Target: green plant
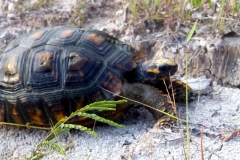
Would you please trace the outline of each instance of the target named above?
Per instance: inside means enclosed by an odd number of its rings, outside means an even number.
[[[238,12],[239,12],[240,6],[240,1],[238,0],[234,0],[233,11],[233,15]]]
[[[186,128],[187,144],[187,152],[186,152],[187,154],[186,159],[189,159],[190,160],[190,138],[189,125],[189,121],[188,106],[188,96],[186,96]],[[195,32],[198,22],[198,20],[196,20],[187,37],[187,38],[186,42],[188,43],[191,39],[193,35],[194,31]],[[189,76],[188,71],[188,53],[186,53],[186,65],[185,63],[186,69],[186,73],[185,71],[186,75],[185,73],[186,77],[186,84],[188,84],[188,74]],[[186,87],[186,95],[188,95],[188,90]]]
[[[95,114],[87,113],[87,112],[95,110],[108,111],[115,111],[116,109],[116,105],[119,104],[127,102],[126,100],[121,100],[115,101],[112,100],[108,101],[102,101],[93,103],[86,106],[70,114],[69,116],[62,119],[52,127],[50,132],[48,136],[37,145],[36,149],[32,152],[32,156],[26,159],[37,160],[38,160],[51,151],[53,151],[66,156],[66,152],[65,149],[73,145],[63,146],[61,146],[56,142],[54,140],[61,135],[65,134],[69,134],[69,135],[71,139],[71,137],[70,133],[69,133],[70,129],[74,129],[86,132],[86,133],[91,134],[98,137],[97,133],[90,128],[75,124],[68,124],[67,122],[74,117],[78,116],[82,116],[88,118],[94,119],[94,120],[108,124],[117,127],[123,128],[125,127],[121,125],[112,121],[99,116]]]
[[[185,9],[186,5],[193,3],[190,1],[191,2],[184,1],[184,3],[180,1],[176,0],[171,0],[173,1],[167,0],[125,0],[125,2],[127,2],[129,10],[130,10],[133,16],[133,18],[129,21],[131,22],[138,21],[136,22],[141,22],[148,19],[161,20],[165,20],[170,28],[175,25],[171,22],[175,19],[183,20],[190,19],[191,15],[191,12]],[[197,6],[200,0],[196,0],[192,2],[196,4]]]
[[[220,31],[222,31],[224,29],[224,25],[226,17],[225,10],[225,5],[226,1],[224,0],[222,0],[222,4],[221,5],[220,10],[217,17],[217,24]]]
[[[53,2],[52,1],[42,0],[38,0],[38,1],[32,4],[26,3],[24,3],[20,1],[13,2],[15,6],[15,10],[19,13],[23,12],[21,11],[30,10],[35,10],[41,7],[50,6],[54,5],[53,4]]]
[[[84,11],[83,11],[87,4],[86,2],[79,2],[79,5],[75,6],[73,11],[72,14],[74,18],[73,18],[69,21],[68,25],[75,25],[77,26],[85,22]]]
[[[39,0],[31,6],[33,7],[31,8],[35,9],[39,7],[41,7],[49,4],[51,2],[44,0]]]
[[[200,8],[202,3],[202,0],[191,0],[191,5],[192,3],[194,7]]]
[[[145,0],[124,0],[128,3],[128,7],[132,14],[133,14],[133,18],[135,19],[139,17],[143,17],[145,19],[150,19],[148,18],[155,19],[163,19],[160,12],[161,8],[161,6],[163,2],[162,0],[151,0],[153,1]]]

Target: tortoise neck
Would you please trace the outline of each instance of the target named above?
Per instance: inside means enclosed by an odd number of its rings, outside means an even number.
[[[171,123],[172,123],[176,120],[175,119],[171,118],[164,114],[156,110],[159,110],[175,115],[175,112],[172,106],[172,105],[171,101],[168,101],[168,98],[162,93],[158,91],[158,89],[152,86],[146,84],[138,83],[129,83],[125,81],[123,84],[123,88],[122,91],[121,96],[126,97],[131,101],[134,103],[142,105],[147,108],[154,117],[154,118],[158,119],[167,117],[166,120]]]
[[[129,82],[134,82],[145,83],[147,79],[142,70],[142,62],[140,63],[138,63],[136,67],[137,68],[135,68],[130,72],[126,74],[126,76]]]

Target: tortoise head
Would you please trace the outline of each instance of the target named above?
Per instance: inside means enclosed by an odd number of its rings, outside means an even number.
[[[178,66],[173,60],[166,58],[161,58],[163,59],[149,60],[145,61],[141,64],[141,68],[140,71],[141,71],[145,81],[153,84],[159,82],[159,80],[163,79],[168,78],[172,75],[174,75],[178,68]]]

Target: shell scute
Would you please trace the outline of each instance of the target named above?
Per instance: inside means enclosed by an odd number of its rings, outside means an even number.
[[[60,54],[61,50],[58,49],[53,47],[41,47],[34,50],[33,49],[30,55],[29,53],[28,64],[26,67],[28,69],[25,73],[27,80],[26,85],[33,87],[31,88],[36,88],[40,89],[52,87],[60,87],[61,83],[61,72],[59,58],[60,60]]]
[[[77,109],[79,109],[90,103],[105,99],[112,99],[122,91],[122,81],[125,73],[132,70],[136,65],[133,59],[135,52],[132,51],[130,47],[126,45],[114,38],[102,32],[93,30],[86,30],[76,27],[55,27],[41,29],[25,35],[18,38],[9,45],[3,54],[0,55],[0,121],[4,121],[16,123],[28,123],[36,125],[48,125],[56,122]],[[71,120],[76,122],[84,118],[83,117]],[[101,111],[95,111],[98,113]]]
[[[108,94],[120,94],[122,89],[122,82],[121,77],[118,76],[120,75],[115,74],[112,72],[108,70],[107,71],[106,69],[100,77],[98,81],[99,86],[100,86],[108,91],[104,91],[106,92],[109,91],[112,92]],[[113,97],[112,95],[111,97]]]
[[[86,86],[88,83],[92,83],[92,80],[96,77],[101,73],[101,69],[104,67],[102,62],[100,61],[95,60],[92,58],[85,56],[85,55],[78,52],[70,52],[68,56],[66,56],[67,65],[65,73],[66,73],[65,81],[64,86],[77,86],[82,85]]]
[[[78,29],[80,28],[73,27],[69,27],[67,28],[63,27],[56,30],[47,43],[49,45],[55,45],[59,46],[64,45],[76,45],[76,43],[79,39],[81,35],[82,35],[80,30]]]
[[[0,65],[0,89],[7,90],[14,90],[14,91],[18,90],[23,87],[23,78],[21,74],[23,71],[25,60],[27,53],[22,47],[19,47],[10,51],[5,54],[1,54],[0,57],[1,62]]]
[[[21,46],[25,48],[26,50],[38,47],[43,45],[47,43],[47,42],[51,37],[51,36],[54,32],[54,30],[52,30],[49,28],[43,28],[45,29],[41,29],[33,32],[21,39],[20,43],[19,41],[19,46]]]
[[[87,39],[88,41],[94,44],[99,47],[104,41],[104,38],[98,35],[94,34],[90,34]]]

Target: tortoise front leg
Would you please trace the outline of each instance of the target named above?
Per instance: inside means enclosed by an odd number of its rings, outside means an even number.
[[[158,119],[161,125],[167,125],[172,124],[177,120],[176,117],[176,110],[171,100],[168,99],[167,95],[166,95],[162,93],[156,88],[152,86],[140,83],[129,83],[125,82],[122,91],[121,96],[126,97],[131,100],[135,103],[140,104],[147,108],[154,117],[154,118]],[[165,112],[169,114],[167,115],[161,112]]]

